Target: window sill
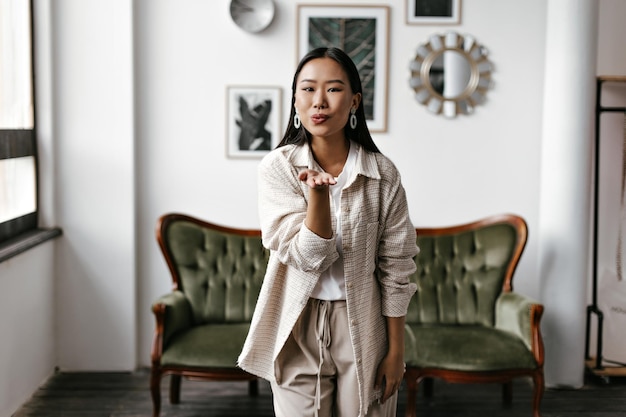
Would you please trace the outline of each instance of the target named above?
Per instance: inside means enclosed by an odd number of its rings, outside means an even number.
[[[0,263],[5,261],[34,247],[47,241],[62,235],[62,229],[58,228],[42,229],[38,229],[27,232],[0,244]]]

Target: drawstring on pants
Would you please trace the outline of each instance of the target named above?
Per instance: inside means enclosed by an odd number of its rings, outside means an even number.
[[[329,308],[331,304],[331,301],[320,300],[317,304],[317,317],[316,336],[318,341],[319,351],[319,363],[317,375],[316,396],[315,394],[316,411],[315,415],[317,417],[321,406],[321,378],[322,366],[324,362],[323,353],[324,355],[324,350],[331,346],[330,319]]]

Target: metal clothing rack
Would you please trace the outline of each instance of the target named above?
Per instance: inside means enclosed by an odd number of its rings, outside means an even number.
[[[600,123],[600,115],[606,112],[619,112],[626,113],[626,107],[603,107],[601,99],[602,95],[602,87],[605,82],[626,83],[626,76],[597,76],[596,81],[595,131],[595,151],[594,200],[593,233],[592,276],[592,303],[587,306],[586,338],[585,359],[588,367],[595,373],[601,376],[626,376],[626,367],[614,368],[612,366],[610,371],[605,369],[602,364],[603,312],[599,309],[597,301],[598,297],[598,284],[597,269],[598,247],[598,220],[599,190]],[[594,313],[597,317],[597,334],[596,353],[595,360],[590,355],[590,332],[591,318]]]

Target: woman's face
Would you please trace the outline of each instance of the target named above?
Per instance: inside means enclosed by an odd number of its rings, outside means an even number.
[[[343,129],[347,122],[352,108],[357,109],[361,98],[360,92],[353,95],[347,75],[339,63],[330,58],[325,57],[313,59],[304,65],[296,81],[295,100],[295,107],[299,113],[302,124],[313,137],[333,138],[335,136],[344,139]]]

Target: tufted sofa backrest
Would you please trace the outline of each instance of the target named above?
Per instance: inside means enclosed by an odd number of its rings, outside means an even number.
[[[250,321],[254,310],[264,276],[269,256],[269,252],[262,246],[260,231],[229,228],[202,221],[182,214],[169,214],[161,217],[157,231],[157,237],[171,272],[175,288],[183,292],[189,301],[196,324],[205,323],[238,323]]]
[[[526,223],[521,217],[513,215],[499,215],[464,225],[440,228],[417,229],[417,243],[421,251],[415,258],[417,269],[411,279],[419,287],[411,301],[406,319],[408,324],[440,324],[453,325],[474,324],[493,326],[496,299],[504,291],[511,291],[513,274],[525,245],[527,237]]]

